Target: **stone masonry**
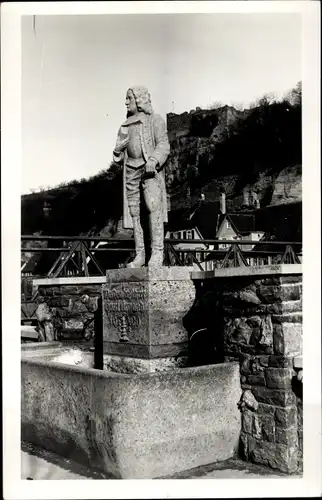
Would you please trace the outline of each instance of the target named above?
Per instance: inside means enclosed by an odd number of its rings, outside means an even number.
[[[34,280],[34,286],[38,286],[39,295],[44,297],[50,309],[54,309],[54,325],[60,335],[65,339],[82,340],[89,340],[94,338],[94,315],[99,306],[99,301],[101,297],[101,288],[105,278],[58,278],[56,279],[44,279]]]
[[[297,373],[294,368],[294,361],[302,352],[302,274],[271,274],[268,265],[267,274],[257,275],[250,271],[251,276],[238,276],[237,269],[227,277],[224,269],[219,270],[218,276],[211,280],[204,280],[205,290],[211,288],[220,300],[222,323],[219,327],[221,331],[214,334],[223,334],[225,357],[226,361],[240,360],[241,385],[243,392],[239,405],[242,415],[242,426],[240,440],[240,454],[244,459],[289,473],[301,470],[303,449],[302,440],[302,396],[298,386]]]

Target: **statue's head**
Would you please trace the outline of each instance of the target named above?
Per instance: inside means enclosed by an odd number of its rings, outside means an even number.
[[[127,92],[126,99],[127,115],[132,115],[138,112],[143,112],[146,114],[152,114],[153,112],[150,95],[146,87],[140,86],[134,86],[129,88]]]

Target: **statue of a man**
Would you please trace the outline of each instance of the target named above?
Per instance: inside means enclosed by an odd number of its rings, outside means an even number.
[[[149,267],[161,267],[163,263],[163,251],[164,229],[163,225],[167,220],[167,202],[164,172],[163,168],[170,151],[170,147],[165,122],[161,116],[154,113],[151,104],[150,94],[144,86],[134,86],[127,91],[125,104],[127,109],[127,119],[119,129],[115,148],[113,152],[113,159],[115,163],[123,165],[123,187],[124,195],[123,224],[124,228],[133,228],[135,243],[135,258],[127,267],[135,268],[144,267],[146,260],[143,229],[140,218],[141,191],[148,212],[151,247],[151,257],[148,263]]]

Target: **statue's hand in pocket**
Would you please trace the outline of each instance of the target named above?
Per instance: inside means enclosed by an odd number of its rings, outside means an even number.
[[[157,171],[156,169],[157,161],[153,158],[149,158],[145,166],[145,176],[146,178],[150,178],[155,176]]]

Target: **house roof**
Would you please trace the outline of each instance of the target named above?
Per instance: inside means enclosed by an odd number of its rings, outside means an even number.
[[[225,214],[221,214],[220,209],[220,202],[207,202],[199,199],[196,204],[187,209],[180,209],[169,212],[168,217],[167,231],[189,230],[197,226],[203,238],[207,239],[211,239],[216,237],[217,230],[220,226],[222,222],[226,219],[231,223],[232,227],[237,234],[246,235],[257,230],[262,230],[260,227],[256,228],[256,219],[254,213],[234,213],[228,212]]]
[[[180,209],[168,212],[168,222],[166,227],[168,231],[188,230],[197,227],[203,238],[208,239],[215,238],[218,218],[220,212],[219,207],[219,202],[207,202],[202,200],[198,200],[197,203],[188,209]]]
[[[219,227],[225,219],[231,223],[232,227],[237,234],[248,234],[255,230],[255,218],[253,214],[231,213],[227,213],[225,214],[220,214],[219,223]]]

